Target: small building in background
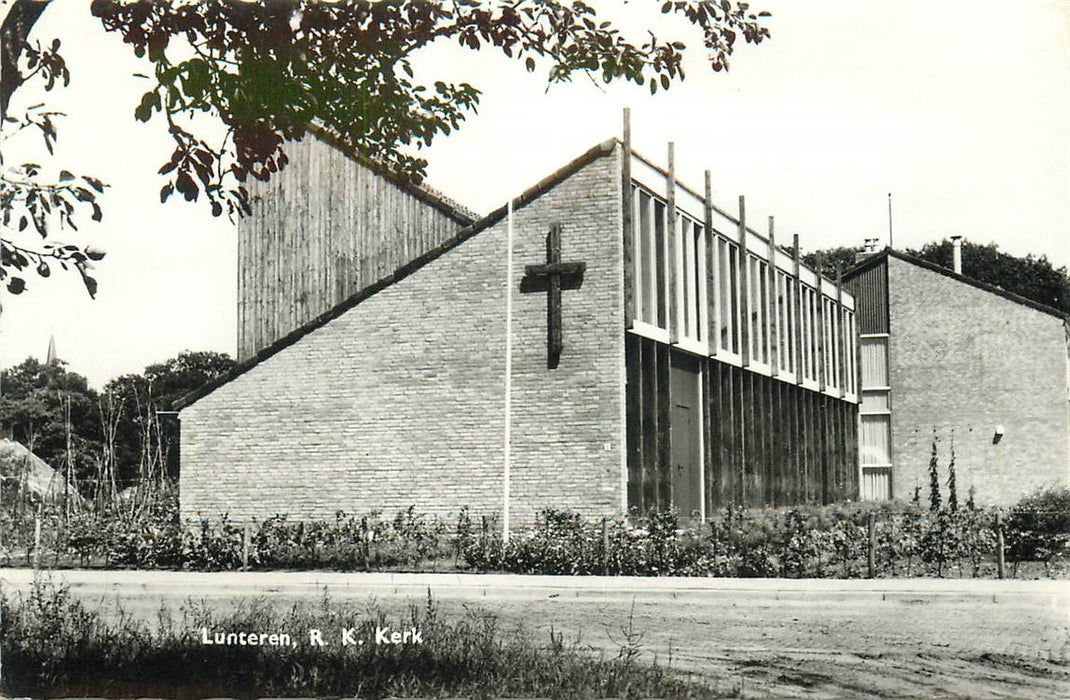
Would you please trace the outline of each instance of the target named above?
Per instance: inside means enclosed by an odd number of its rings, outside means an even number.
[[[961,274],[961,251],[955,239],[957,270],[950,270],[891,249],[875,252],[845,276],[845,284],[856,298],[860,336],[861,398],[859,439],[862,499],[911,499],[919,488],[922,502],[927,503],[934,443],[942,492],[946,503],[950,468],[953,458],[958,503],[965,503],[972,487],[977,503],[1007,505],[1043,487],[1070,484],[1070,348],[1067,317],[1059,311]]]

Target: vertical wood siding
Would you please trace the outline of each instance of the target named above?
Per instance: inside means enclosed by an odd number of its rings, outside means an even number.
[[[859,330],[860,334],[888,333],[887,261],[885,260],[845,281],[845,285],[855,299]]]
[[[834,502],[858,498],[857,405],[711,359],[707,359],[703,372],[704,421],[705,431],[704,477],[707,514],[728,505],[760,506]],[[667,462],[669,453],[664,441],[671,433],[667,425],[669,398],[665,383],[672,350],[662,343],[627,332],[626,337],[628,480],[628,506],[641,512],[666,509],[673,503]]]
[[[291,164],[268,183],[250,184],[253,214],[238,223],[238,356],[243,360],[321,314],[425,252],[444,243],[472,220],[470,216],[398,185],[312,135],[286,146]]]

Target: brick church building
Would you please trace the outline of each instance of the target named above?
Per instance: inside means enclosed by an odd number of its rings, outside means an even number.
[[[624,139],[599,144],[482,219],[431,190],[403,182],[319,133],[291,147],[289,167],[254,194],[254,214],[239,225],[239,364],[232,372],[181,401],[181,510],[184,518],[225,513],[239,519],[285,513],[300,520],[414,505],[419,512],[450,514],[467,505],[474,513],[498,513],[515,523],[530,522],[543,507],[571,508],[591,517],[674,506],[687,516],[702,517],[727,504],[776,505],[841,501],[858,495],[856,322],[854,295],[800,263],[797,241],[786,247],[747,224],[743,198],[733,214],[713,204],[708,179],[703,193],[676,181],[671,146],[665,169],[632,151],[626,129]]]
[[[928,469],[936,438],[938,469],[945,492],[953,445],[958,499],[962,504],[973,486],[977,503],[1008,505],[1041,488],[1070,484],[1070,327],[1063,313],[961,274],[961,250],[955,238],[955,269],[947,269],[891,249],[872,255],[844,277],[857,300],[861,356],[860,458],[862,499],[911,499],[918,486],[925,501],[929,486]]]

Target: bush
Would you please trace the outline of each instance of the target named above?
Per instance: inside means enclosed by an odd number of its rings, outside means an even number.
[[[1020,500],[1011,510],[1006,525],[1007,548],[1014,561],[1027,560],[1043,561],[1046,565],[1070,552],[1070,487],[1052,487],[1037,492]]]
[[[948,575],[954,566],[960,575],[981,576],[983,564],[995,554],[995,511],[971,509],[928,511],[914,505],[886,503],[747,510],[730,506],[704,524],[681,527],[676,512],[654,513],[625,520],[587,521],[579,513],[549,509],[541,512],[535,528],[515,534],[504,544],[493,521],[486,518],[487,528],[474,528],[466,512],[457,525],[460,551],[468,565],[479,571],[495,570],[530,574],[824,578],[831,577],[853,578],[868,575],[869,519],[874,521],[874,575]]]

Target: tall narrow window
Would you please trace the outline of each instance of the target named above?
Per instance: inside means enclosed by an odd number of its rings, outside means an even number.
[[[816,290],[803,284],[801,290],[802,312],[801,320],[802,334],[800,341],[802,345],[803,375],[806,381],[816,381],[818,376],[818,341],[820,330],[817,325]]]
[[[715,288],[714,292],[717,332],[718,351],[737,355],[740,353],[739,340],[739,300],[738,251],[734,244],[717,236],[714,249],[715,255]]]
[[[636,320],[653,328],[667,329],[666,263],[667,241],[665,230],[665,204],[646,191],[636,187],[635,192],[636,245],[634,252],[635,263],[634,274],[636,309]]]
[[[642,191],[637,191],[636,200],[636,220],[638,224],[637,250],[635,251],[636,269],[635,279],[637,307],[636,312],[639,320],[653,325],[655,316],[655,292],[652,274],[651,254],[653,250],[653,237],[652,200],[650,195]]]
[[[748,323],[750,356],[757,363],[768,364],[769,360],[768,353],[769,324],[767,303],[768,285],[767,273],[769,265],[753,256],[748,255],[749,291],[749,316]]]
[[[667,309],[668,301],[666,291],[666,252],[667,243],[665,230],[666,226],[666,205],[658,200],[654,200],[654,237],[655,253],[653,257],[653,262],[656,268],[655,273],[657,296],[657,307],[655,324],[658,328],[667,329]]]
[[[843,313],[844,319],[844,362],[846,369],[846,382],[845,389],[848,394],[857,395],[857,361],[856,354],[857,350],[856,341],[855,316],[854,312],[845,309]]]
[[[824,379],[826,387],[833,388],[839,388],[839,363],[840,345],[839,341],[837,305],[834,300],[822,296],[821,301],[824,311],[823,346],[825,350],[823,359]]]
[[[677,298],[674,302],[679,317],[678,326],[683,340],[700,343],[705,339],[704,327],[706,323],[706,294],[705,238],[703,226],[682,212],[678,212],[678,224],[676,234],[676,266],[678,283]]]
[[[706,281],[707,277],[706,266],[706,243],[704,227],[696,222],[693,226],[692,235],[694,254],[692,264],[692,272],[695,284],[696,309],[694,319],[695,332],[694,336],[697,341],[702,342],[706,341],[706,330],[708,323],[707,315],[708,309]]]
[[[776,298],[778,366],[781,371],[788,373],[796,373],[796,357],[795,350],[797,341],[796,336],[795,320],[796,310],[794,295],[794,288],[792,279],[787,273],[776,271]]]

